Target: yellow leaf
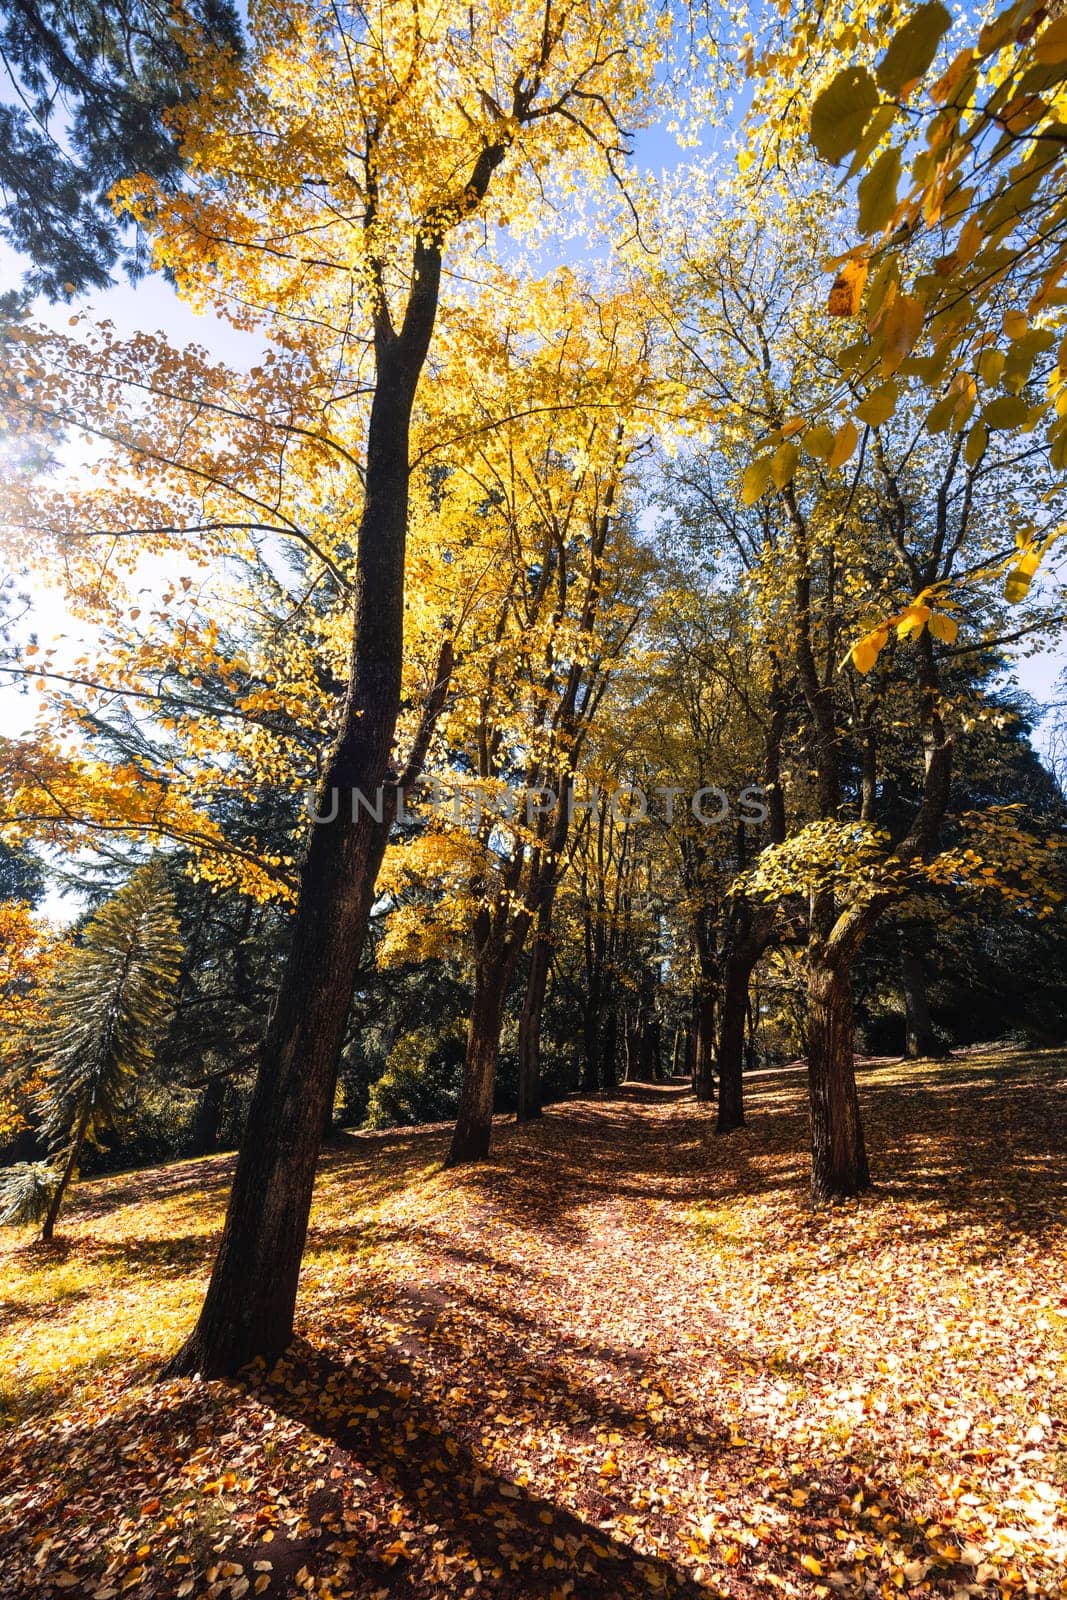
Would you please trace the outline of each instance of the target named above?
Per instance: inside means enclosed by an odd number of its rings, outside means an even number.
[[[860,673],[868,673],[875,664],[888,636],[888,629],[883,626],[867,634],[853,645],[850,654],[854,665]]]
[[[1002,323],[1004,333],[1010,340],[1018,340],[1024,337],[1029,330],[1029,319],[1026,313],[1018,310],[1012,310],[1004,313]]]
[[[825,461],[829,460],[833,451],[835,442],[835,436],[832,430],[826,426],[817,426],[810,429],[801,442],[806,453],[816,460]]]
[[[799,448],[789,441],[780,445],[773,458],[771,466],[771,475],[777,488],[784,488],[791,480],[795,473],[799,458]]]
[[[1023,397],[1011,395],[1000,395],[986,405],[982,412],[982,418],[989,428],[1012,428],[1020,426],[1026,419],[1029,409]]]
[[[897,634],[899,638],[905,638],[914,633],[919,636],[931,615],[930,607],[919,603],[915,603],[906,608],[897,623]]]
[[[772,456],[768,455],[755,459],[746,469],[742,483],[742,501],[747,506],[752,506],[759,500],[770,482],[773,460]]]
[[[1024,599],[1030,587],[1032,578],[1040,564],[1040,555],[1035,551],[1029,550],[1021,555],[1016,565],[1008,574],[1005,585],[1005,596],[1009,603],[1016,604]]]
[[[878,85],[893,97],[904,97],[917,80],[921,78],[933,61],[941,38],[951,25],[951,13],[937,0],[928,0],[927,4],[920,6],[892,39],[876,71]]]
[[[956,619],[944,613],[934,613],[929,617],[928,624],[929,631],[932,636],[951,645],[957,637],[960,628]]]
[[[842,70],[816,98],[811,113],[810,136],[817,153],[825,160],[836,163],[857,146],[879,101],[877,88],[867,71],[861,67],[851,67]]]
[[[885,385],[869,394],[856,408],[856,415],[863,422],[877,427],[887,421],[894,411],[898,392],[893,384]]]
[[[987,349],[982,352],[978,362],[978,373],[986,384],[993,386],[998,383],[1003,372],[1006,358],[1004,352],[996,349]]]
[[[858,440],[858,430],[852,421],[848,420],[841,427],[834,436],[833,447],[828,460],[829,466],[835,469],[845,464],[851,457],[855,450]]]
[[[828,304],[828,311],[831,316],[851,317],[858,314],[868,275],[868,263],[866,259],[845,261],[831,288]]]
[[[858,186],[859,213],[858,218],[860,232],[868,235],[881,232],[892,220],[897,207],[897,191],[901,170],[901,156],[898,148],[891,147],[882,153]]]
[[[976,422],[970,430],[963,450],[964,460],[968,466],[975,466],[986,449],[988,442],[988,429],[983,422]]]
[[[923,303],[913,296],[898,294],[886,313],[883,329],[882,371],[887,374],[895,369],[910,352],[921,334],[925,315]]]
[[[800,1557],[800,1564],[805,1570],[814,1576],[823,1576],[823,1567],[819,1560],[809,1554],[805,1554]]]
[[[951,96],[966,74],[974,59],[974,49],[967,48],[959,52],[947,70],[930,88],[930,95],[936,104],[943,105]]]
[[[1034,54],[1038,62],[1047,65],[1055,66],[1067,60],[1067,15],[1063,15],[1050,22],[1038,38],[1034,46]]]

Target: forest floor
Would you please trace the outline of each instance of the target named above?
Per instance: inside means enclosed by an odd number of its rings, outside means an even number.
[[[490,1163],[444,1174],[445,1129],[340,1137],[323,1159],[299,1309],[299,1340],[283,1363],[240,1384],[152,1381],[154,1368],[194,1320],[223,1211],[231,1158],[206,1159],[84,1184],[61,1225],[66,1241],[48,1253],[16,1233],[0,1247],[0,1596],[117,1596],[529,1597],[1067,1595],[1067,1055],[971,1053],[944,1064],[865,1063],[859,1075],[876,1191],[823,1215],[808,1212],[804,1075],[784,1072],[752,1081],[747,1130],[717,1141],[710,1112],[680,1088],[641,1088],[556,1106],[531,1129],[499,1124]]]

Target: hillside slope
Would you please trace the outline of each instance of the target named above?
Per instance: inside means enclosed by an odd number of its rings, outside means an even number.
[[[676,1089],[649,1089],[555,1107],[532,1129],[500,1124],[493,1161],[472,1171],[441,1173],[445,1129],[341,1138],[323,1161],[301,1301],[300,1340],[285,1363],[240,1385],[150,1382],[153,1367],[194,1318],[223,1210],[229,1160],[188,1162],[84,1185],[65,1222],[66,1243],[48,1256],[18,1235],[0,1241],[0,1594],[28,1595],[546,1596],[714,1595],[1067,1594],[1067,1435],[1065,1431],[1067,1059],[1050,1053],[962,1057],[946,1065],[867,1064],[860,1077],[877,1192],[829,1215],[806,1211],[803,1075],[784,1073],[752,1081],[747,1131],[716,1141],[708,1111]]]

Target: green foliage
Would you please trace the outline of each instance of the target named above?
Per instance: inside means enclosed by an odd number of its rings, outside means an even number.
[[[44,1137],[53,1149],[65,1143],[85,1120],[85,1137],[97,1143],[101,1133],[120,1119],[127,1085],[151,1063],[153,1046],[169,1014],[180,954],[178,925],[161,866],[144,868],[88,921],[81,942],[61,966],[45,1000],[49,1018],[35,1056],[45,1081],[38,1100]]]
[[[44,873],[40,862],[26,850],[12,848],[0,840],[0,900],[22,900],[35,907],[44,895]]]
[[[389,1053],[385,1072],[371,1090],[366,1121],[368,1128],[381,1128],[442,1120],[454,1114],[458,1103],[458,1080],[464,1051],[462,1026],[455,1024],[444,1033],[428,1027],[421,1027],[401,1035]]]
[[[48,1161],[18,1163],[0,1170],[0,1224],[18,1226],[41,1222],[51,1206],[61,1179],[60,1171]]]
[[[83,1148],[90,1143],[99,1145],[103,1133],[121,1123],[131,1082],[151,1064],[154,1045],[169,1015],[181,956],[178,924],[163,865],[155,863],[140,871],[85,924],[80,942],[62,963],[44,997],[46,1023],[31,1061],[41,1074],[41,1086],[33,1098],[40,1120],[40,1136],[53,1152],[61,1152],[62,1169],[47,1207],[43,1237],[50,1238],[66,1186],[75,1177]]]
[[[0,107],[0,234],[32,260],[27,287],[55,298],[106,285],[123,249],[123,232],[106,197],[117,179],[144,171],[171,185],[182,171],[178,142],[165,114],[189,95],[188,61],[181,33],[183,26],[199,39],[233,47],[240,42],[238,11],[226,0],[194,0],[173,13],[140,0],[92,1],[71,8],[46,0],[26,4],[6,0],[0,11],[0,47],[15,90]],[[144,267],[137,254],[126,255],[127,266]]]

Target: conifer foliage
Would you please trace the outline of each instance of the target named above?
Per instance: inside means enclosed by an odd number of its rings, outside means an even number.
[[[81,940],[56,972],[47,1007],[48,1020],[35,1055],[42,1082],[35,1099],[42,1139],[52,1153],[49,1163],[25,1163],[7,1170],[0,1192],[0,1220],[13,1223],[42,1219],[42,1240],[51,1240],[67,1187],[75,1176],[86,1142],[99,1145],[103,1134],[120,1123],[128,1087],[151,1063],[154,1045],[167,1020],[178,973],[180,942],[174,901],[159,863],[142,869],[88,921]]]

